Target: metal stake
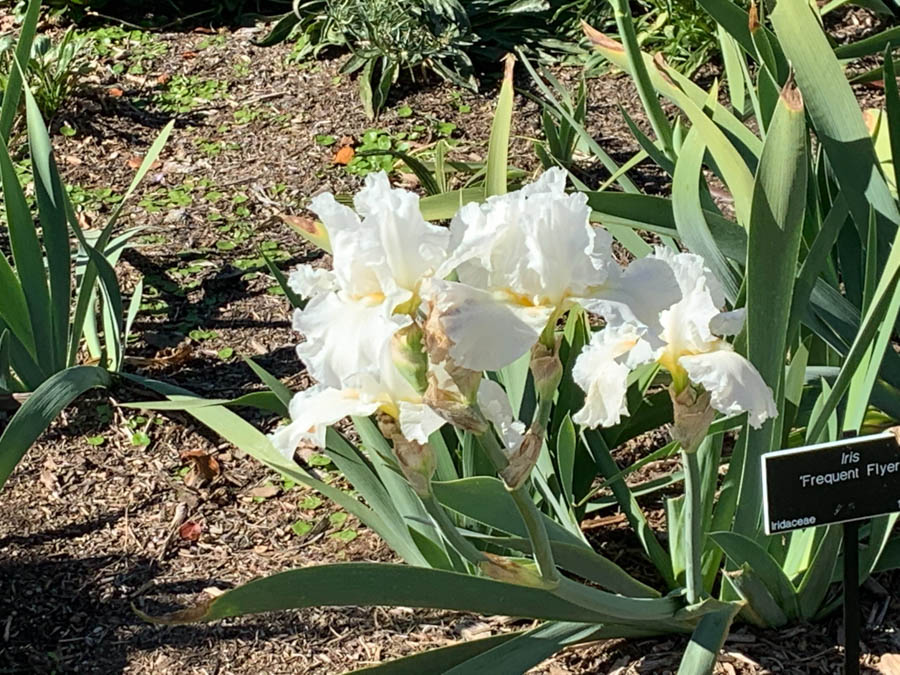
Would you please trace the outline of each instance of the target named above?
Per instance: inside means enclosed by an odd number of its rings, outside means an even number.
[[[844,555],[843,574],[844,596],[843,606],[845,663],[844,668],[845,675],[859,675],[860,671],[859,661],[860,657],[859,643],[860,639],[859,575],[859,560],[858,539],[859,521],[843,522],[843,541]]]

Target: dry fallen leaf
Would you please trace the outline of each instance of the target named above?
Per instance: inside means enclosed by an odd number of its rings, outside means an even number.
[[[582,530],[586,530],[615,525],[625,520],[625,515],[621,513],[610,516],[593,518],[582,521],[581,526]]]
[[[156,79],[158,84],[163,85],[167,83],[171,79],[171,75],[168,73],[160,73]]]
[[[263,485],[250,489],[247,493],[248,496],[258,498],[268,498],[276,496],[280,491],[279,487],[272,485]]]
[[[55,474],[50,471],[42,470],[39,476],[40,481],[50,493],[56,493],[59,487]]]
[[[144,157],[139,155],[130,158],[127,160],[127,164],[130,168],[134,170],[138,170],[144,161]],[[151,169],[156,169],[161,166],[161,162],[158,159],[151,164]]]
[[[108,91],[109,96],[117,98],[123,96],[124,92],[121,88],[117,87],[111,87]]]
[[[126,357],[125,360],[128,364],[143,368],[150,370],[155,370],[162,369],[181,364],[190,359],[193,351],[191,344],[185,344],[178,347],[173,351],[172,349],[164,349],[156,356],[152,358],[138,357]]]
[[[181,55],[183,59],[192,59],[197,57],[197,52],[193,51],[184,51]]]
[[[183,462],[188,461],[191,463],[191,469],[184,478],[185,484],[191,487],[201,483],[211,481],[220,474],[220,467],[218,461],[211,455],[201,450],[192,450],[181,453],[181,459]]]
[[[187,521],[180,526],[178,531],[181,538],[187,541],[191,541],[193,542],[199,540],[202,530],[202,526],[195,521]]]
[[[334,156],[333,160],[333,164],[346,165],[351,161],[354,156],[355,152],[352,146],[347,145],[340,148],[339,149]]]

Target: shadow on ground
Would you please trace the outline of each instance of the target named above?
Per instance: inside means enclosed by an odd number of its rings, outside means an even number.
[[[125,670],[133,653],[168,646],[178,649],[189,649],[226,640],[249,641],[284,636],[294,636],[303,631],[295,612],[269,616],[262,620],[242,621],[235,625],[214,624],[190,626],[164,627],[147,624],[134,613],[131,603],[138,603],[150,613],[162,613],[177,608],[171,598],[177,596],[182,603],[211,585],[226,589],[229,585],[220,579],[210,578],[154,583],[165,570],[157,560],[146,556],[108,555],[78,557],[59,555],[47,558],[22,561],[3,559],[0,565],[0,673],[117,673]],[[76,538],[115,520],[116,514],[76,527],[49,529],[30,538],[43,543],[54,538]],[[7,536],[0,544],[0,549],[8,554],[12,544],[27,557],[30,542]],[[146,605],[142,596],[151,586],[154,598]]]

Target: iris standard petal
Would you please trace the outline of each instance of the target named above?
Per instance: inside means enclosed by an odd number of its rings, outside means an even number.
[[[513,412],[507,392],[498,383],[488,379],[482,379],[477,393],[477,400],[480,411],[484,416],[496,429],[508,454],[515,450],[521,443],[525,433],[525,425],[520,421],[514,418]]]
[[[295,310],[293,328],[305,336],[306,341],[297,346],[297,354],[317,382],[328,386],[339,387],[351,376],[358,373],[379,368],[384,346],[395,331],[411,320],[404,316],[389,316],[384,305],[349,301],[337,293],[329,293],[313,298],[303,310]]]

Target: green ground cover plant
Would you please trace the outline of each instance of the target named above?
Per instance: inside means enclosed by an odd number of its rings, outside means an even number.
[[[111,372],[120,369],[130,329],[141,302],[141,283],[136,287],[126,308],[114,269],[123,250],[140,230],[115,231],[124,204],[153,163],[173,126],[167,126],[148,153],[131,186],[100,231],[83,231],[56,166],[48,133],[37,101],[23,77],[23,70],[14,64],[9,72],[0,115],[0,170],[9,252],[0,252],[0,290],[5,298],[0,308],[0,396],[20,396],[24,401],[0,436],[0,488],[31,444],[68,403],[89,388],[108,385]],[[31,160],[36,210],[33,214],[7,144],[24,88],[28,149]],[[30,3],[15,53],[19,56],[30,54],[41,5],[36,0]]]

